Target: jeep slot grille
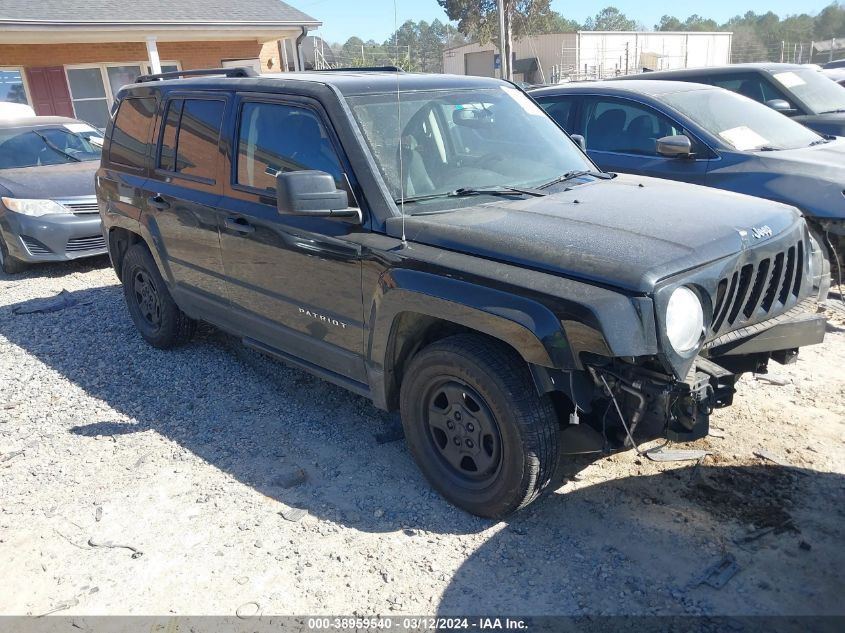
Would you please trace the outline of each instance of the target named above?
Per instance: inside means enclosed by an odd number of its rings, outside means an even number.
[[[803,241],[799,241],[773,257],[768,257],[753,263],[749,263],[719,281],[714,299],[713,323],[710,328],[712,337],[733,329],[774,316],[797,302],[800,292],[803,275],[804,249]]]

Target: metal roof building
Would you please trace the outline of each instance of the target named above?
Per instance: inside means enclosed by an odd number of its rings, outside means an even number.
[[[514,42],[514,79],[534,83],[557,83],[561,81],[581,79],[599,79],[651,70],[662,70],[730,64],[732,36],[731,32],[651,32],[629,31],[580,31],[578,32],[546,34],[521,39]],[[444,50],[444,72],[456,74],[494,76],[498,75],[498,49],[492,44],[471,44]]]

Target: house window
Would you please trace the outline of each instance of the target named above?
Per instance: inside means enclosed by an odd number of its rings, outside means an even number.
[[[24,86],[23,74],[19,68],[8,68],[4,69],[0,68],[0,101],[23,104],[28,104],[25,85]]]
[[[89,67],[87,68],[67,68],[67,74],[74,110],[77,118],[87,122],[98,128],[105,128],[109,119],[109,112],[110,102],[106,92],[100,67]]]
[[[81,65],[65,67],[76,117],[100,128],[105,128],[108,122],[110,110],[117,92],[125,85],[133,83],[142,73],[147,74],[151,72],[149,64],[145,62],[129,62]],[[177,62],[164,62],[162,66],[162,72],[180,70]]]

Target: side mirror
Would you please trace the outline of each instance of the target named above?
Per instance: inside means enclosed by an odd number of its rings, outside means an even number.
[[[280,214],[293,215],[343,217],[360,217],[360,210],[356,208],[350,208],[347,192],[336,188],[334,178],[328,173],[315,170],[305,170],[279,173],[276,178],[277,209]]]
[[[783,114],[787,115],[792,114],[796,111],[789,102],[783,99],[773,99],[765,102],[765,105],[774,110]]]
[[[684,135],[679,135],[675,136],[668,136],[656,140],[656,151],[659,155],[670,158],[684,158],[692,156],[692,144],[690,139]]]
[[[587,152],[586,141],[584,136],[579,134],[571,134],[570,137],[585,153]]]

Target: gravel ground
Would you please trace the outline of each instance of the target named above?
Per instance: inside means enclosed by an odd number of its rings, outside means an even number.
[[[396,416],[378,412],[366,400],[246,350],[228,336],[205,328],[189,346],[168,353],[152,349],[140,339],[128,318],[119,285],[104,259],[39,268],[14,278],[0,274],[0,565],[0,614],[236,614],[482,614],[845,614],[845,521],[845,380],[845,313],[829,307],[829,335],[824,345],[803,350],[797,365],[772,367],[774,382],[744,377],[734,406],[714,415],[715,435],[695,444],[712,452],[700,463],[655,464],[631,451],[607,457],[567,459],[560,489],[508,522],[485,521],[455,510],[429,489],[403,445]],[[65,290],[74,305],[49,314],[14,314],[12,310]],[[722,586],[707,571],[721,561],[733,561],[739,571]]]

